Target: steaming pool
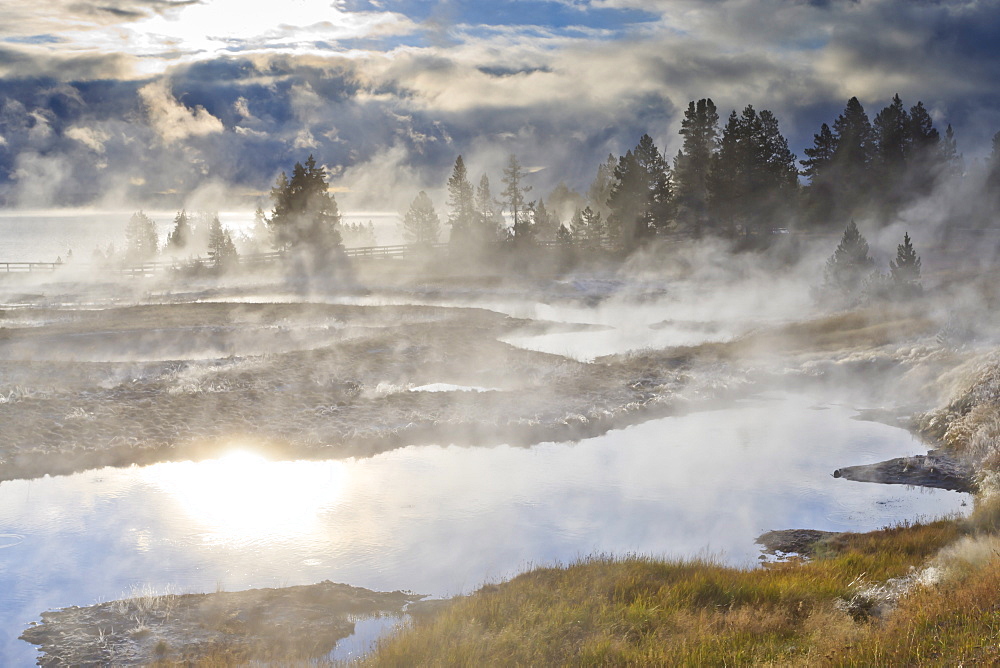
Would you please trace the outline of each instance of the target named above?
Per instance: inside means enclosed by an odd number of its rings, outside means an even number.
[[[716,410],[654,420],[576,443],[546,443],[529,448],[436,446],[407,447],[365,459],[312,462],[269,462],[248,451],[237,451],[219,460],[88,471],[73,475],[0,483],[0,654],[8,665],[32,664],[37,650],[16,637],[45,610],[117,599],[139,586],[173,594],[315,583],[326,579],[379,590],[408,590],[438,598],[463,593],[537,565],[565,562],[596,553],[635,553],[681,557],[711,555],[728,564],[752,567],[760,555],[753,539],[765,530],[787,528],[864,531],[903,521],[965,512],[967,494],[850,482],[830,476],[834,468],[927,451],[908,431],[856,419],[853,408],[777,393]]]

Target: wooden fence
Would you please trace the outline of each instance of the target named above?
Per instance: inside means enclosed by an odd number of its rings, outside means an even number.
[[[56,262],[0,262],[0,273],[53,272],[60,267],[69,266],[96,270],[108,273],[136,277],[149,276],[169,271],[182,271],[200,267],[211,267],[213,263],[212,257],[199,257],[186,259],[158,260],[134,264],[109,263],[105,265],[74,262],[70,263]],[[441,253],[450,248],[448,242],[423,245],[409,244],[344,248],[345,257],[352,259],[366,259],[387,260]],[[266,266],[281,262],[290,256],[287,252],[275,252],[244,254],[236,256],[237,263],[242,266]],[[569,243],[562,241],[534,241],[533,245],[541,247],[566,247],[589,248],[609,247],[607,243],[593,240],[575,240]]]
[[[63,264],[60,262],[0,262],[0,271],[7,273],[52,272]]]

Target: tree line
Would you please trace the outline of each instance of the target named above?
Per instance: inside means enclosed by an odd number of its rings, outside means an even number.
[[[962,175],[965,169],[950,125],[940,134],[922,101],[907,109],[898,94],[871,120],[855,96],[831,124],[823,123],[801,161],[790,149],[774,113],[748,105],[738,113],[734,108],[723,125],[717,107],[709,97],[689,102],[678,129],[683,143],[671,162],[661,152],[649,134],[642,135],[634,148],[600,163],[587,193],[579,193],[561,182],[546,199],[530,199],[530,176],[515,155],[509,155],[502,172],[502,190],[495,195],[486,173],[473,185],[462,155],[458,155],[446,184],[447,210],[443,222],[426,191],[418,192],[403,217],[400,228],[407,243],[425,245],[438,242],[447,226],[449,244],[464,251],[529,246],[538,242],[588,244],[629,252],[656,238],[713,236],[765,244],[773,232],[792,228],[827,230],[842,228],[855,217],[868,216],[887,221],[911,200],[931,193],[942,182]],[[343,235],[374,244],[373,227],[343,225],[337,203],[329,188],[327,171],[311,156],[303,163],[296,163],[290,175],[282,173],[270,191],[271,212],[258,208],[252,236],[279,250],[306,254],[317,268],[332,261],[343,249]],[[236,252],[227,231],[213,228],[207,249],[214,262],[223,263]],[[1000,133],[996,133],[986,183],[1000,203]],[[143,239],[141,213],[130,223],[129,246],[134,255],[148,254],[155,240]],[[184,211],[179,213],[167,246],[185,247]]]
[[[486,174],[474,188],[460,154],[447,182],[449,243],[466,245],[478,243],[587,240],[610,244],[629,252],[653,238],[675,235],[714,236],[733,239],[764,238],[770,231],[787,228],[829,230],[844,226],[850,219],[868,215],[887,221],[911,200],[928,195],[945,180],[963,175],[964,167],[951,124],[940,134],[922,101],[907,109],[898,95],[871,120],[855,96],[831,125],[824,122],[800,161],[790,149],[774,113],[748,105],[739,113],[733,109],[723,125],[715,103],[708,98],[690,102],[681,121],[682,146],[671,162],[660,151],[649,134],[644,134],[633,149],[603,162],[585,196],[561,184],[545,199],[529,200],[525,173],[516,156],[511,154],[503,171],[504,190],[494,200]],[[428,196],[422,191],[410,206],[403,230],[411,244],[437,242],[443,228]],[[1000,132],[994,142],[991,175],[994,191],[1000,194]]]

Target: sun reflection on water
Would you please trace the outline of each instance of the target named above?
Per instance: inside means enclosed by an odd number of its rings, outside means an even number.
[[[321,515],[335,507],[342,497],[347,479],[347,465],[342,461],[313,462],[309,461],[275,462],[249,451],[236,450],[216,460],[166,463],[141,469],[144,481],[167,495],[184,515],[195,523],[204,534],[204,543],[273,542],[319,531]]]

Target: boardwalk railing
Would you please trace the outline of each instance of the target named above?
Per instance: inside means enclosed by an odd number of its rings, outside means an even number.
[[[44,272],[51,272],[63,264],[60,262],[0,262],[0,271],[7,273]]]
[[[96,269],[100,271],[135,277],[148,276],[168,271],[182,271],[200,267],[212,267],[215,261],[210,257],[199,256],[186,259],[157,260],[133,264],[108,263],[103,265],[73,262],[0,262],[0,273],[54,272],[58,268],[65,266]],[[344,248],[344,256],[353,259],[391,259],[411,257],[419,257],[442,252],[450,248],[448,242],[418,245],[411,244]],[[236,256],[237,263],[242,266],[263,266],[275,264],[289,258],[291,254],[281,251],[261,253],[249,253]],[[534,241],[533,245],[541,247],[567,247],[588,248],[609,247],[605,241],[580,239],[571,242],[557,241]],[[500,242],[496,242],[497,248],[504,245]]]

